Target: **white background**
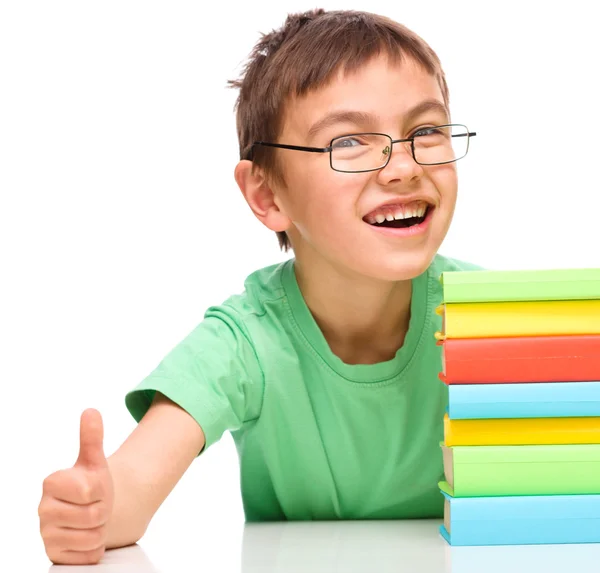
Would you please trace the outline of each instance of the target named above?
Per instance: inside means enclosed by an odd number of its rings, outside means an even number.
[[[241,290],[245,276],[255,269],[289,257],[279,252],[276,237],[253,217],[232,177],[238,152],[233,105],[238,92],[226,88],[226,80],[235,78],[259,35],[281,25],[287,13],[316,7],[366,9],[393,17],[421,35],[440,56],[449,83],[452,118],[477,132],[467,158],[459,163],[459,200],[452,228],[440,252],[495,268],[600,267],[598,244],[600,124],[597,70],[600,47],[595,3],[586,1],[420,2],[185,2],[79,1],[32,2],[17,0],[0,3],[0,322],[2,402],[0,419],[1,469],[0,569],[39,571],[49,566],[39,537],[37,511],[44,476],[73,464],[77,456],[79,415],[88,406],[99,408],[105,420],[105,452],[109,456],[135,427],[123,397],[200,321],[206,308]],[[175,558],[164,539],[194,540],[204,562],[232,571],[238,566],[243,519],[236,454],[229,434],[194,464],[158,512],[141,544],[156,564]]]

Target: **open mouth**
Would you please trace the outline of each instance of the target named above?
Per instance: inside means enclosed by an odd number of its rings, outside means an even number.
[[[362,219],[366,222],[376,227],[401,228],[406,228],[414,226],[420,224],[425,220],[432,208],[432,206],[428,205],[425,210],[422,216],[418,216],[394,219],[390,220],[385,220],[379,223],[377,222],[370,222],[365,219]]]

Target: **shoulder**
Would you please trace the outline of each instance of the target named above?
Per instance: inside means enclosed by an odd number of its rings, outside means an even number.
[[[285,292],[282,281],[282,276],[290,260],[257,269],[245,278],[243,289],[239,292],[231,295],[220,303],[209,307],[206,312],[205,318],[220,318],[226,322],[235,324],[242,329],[249,322],[266,314],[270,306],[277,305],[285,298]]]

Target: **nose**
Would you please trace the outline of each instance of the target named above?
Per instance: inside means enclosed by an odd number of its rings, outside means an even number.
[[[404,142],[394,142],[390,150],[391,155],[387,164],[384,168],[380,169],[378,173],[378,178],[382,184],[387,184],[394,181],[408,182],[416,177],[420,177],[423,173],[423,167],[414,160],[410,141]]]

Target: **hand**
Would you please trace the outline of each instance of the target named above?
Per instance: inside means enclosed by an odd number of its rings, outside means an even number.
[[[83,412],[80,422],[80,447],[78,459],[72,468],[58,471],[50,475],[44,480],[42,498],[38,508],[38,513],[40,520],[40,531],[48,557],[55,564],[97,564],[104,554],[107,540],[107,522],[112,512],[114,497],[113,483],[108,463],[103,450],[103,424],[101,414],[96,409],[88,409]]]

